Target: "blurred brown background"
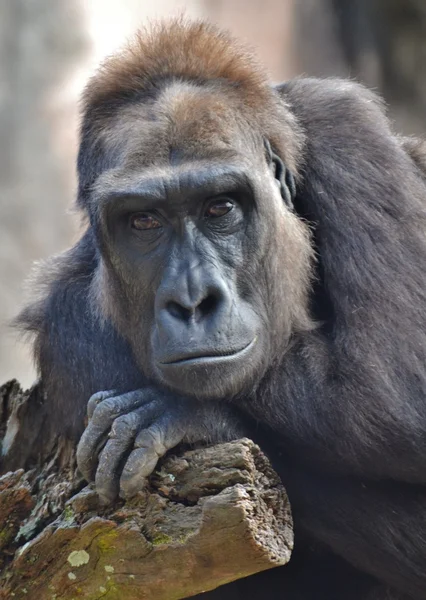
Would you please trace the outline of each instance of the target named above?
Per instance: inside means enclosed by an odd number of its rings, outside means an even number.
[[[301,73],[325,76],[334,75],[356,77],[384,95],[397,128],[408,134],[426,134],[426,0],[186,0],[33,0],[2,0],[0,7],[0,383],[11,377],[17,377],[25,384],[30,384],[34,375],[26,348],[7,327],[7,322],[17,313],[25,298],[23,282],[28,277],[33,261],[64,250],[76,238],[78,220],[67,213],[72,203],[76,185],[74,168],[77,145],[78,98],[85,81],[102,57],[114,51],[146,19],[185,13],[189,16],[206,18],[218,23],[251,42],[257,49],[271,75],[272,80],[277,82]]]

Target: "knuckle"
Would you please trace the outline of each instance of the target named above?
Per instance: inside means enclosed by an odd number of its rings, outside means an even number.
[[[104,392],[100,391],[98,391],[91,395],[89,399],[89,403],[96,403],[100,401],[101,401],[104,396]]]
[[[141,431],[136,440],[135,446],[141,448],[145,448],[154,452],[158,456],[162,456],[166,452],[166,448],[164,444],[164,435],[162,429],[158,425],[154,425],[149,428]]]
[[[151,446],[155,443],[156,436],[151,427],[150,429],[145,429],[140,432],[135,443],[136,447],[143,448],[147,448]]]
[[[137,431],[138,425],[138,420],[135,413],[129,413],[119,417],[114,421],[113,425],[113,429],[115,433],[121,432],[123,433],[127,432],[134,433]]]
[[[88,410],[92,409],[93,410],[95,409],[97,405],[101,402],[102,398],[99,393],[92,395],[89,399],[89,400],[87,404]]]
[[[93,418],[96,420],[104,420],[113,418],[117,411],[117,402],[116,398],[109,398],[98,404],[94,411]]]
[[[161,430],[158,425],[153,425],[148,428],[144,430],[145,436],[145,438],[153,442],[155,442],[161,434]]]

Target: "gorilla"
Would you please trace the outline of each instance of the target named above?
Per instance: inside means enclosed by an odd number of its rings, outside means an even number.
[[[274,88],[249,50],[212,25],[178,19],[143,30],[123,52],[105,61],[84,92],[78,168],[79,182],[77,204],[86,221],[83,235],[73,248],[41,266],[38,295],[19,317],[21,328],[34,334],[34,354],[47,397],[46,426],[79,442],[77,458],[80,471],[95,484],[103,502],[136,494],[163,454],[181,442],[204,443],[250,436],[268,452],[289,493],[295,520],[296,549],[290,564],[202,595],[212,599],[426,599],[426,150],[422,142],[397,136],[392,130],[379,97],[355,82],[336,79],[297,78]]]

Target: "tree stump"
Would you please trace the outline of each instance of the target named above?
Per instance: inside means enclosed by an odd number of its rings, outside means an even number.
[[[111,507],[101,507],[95,491],[82,480],[75,466],[75,449],[52,435],[44,436],[45,449],[39,435],[33,441],[34,455],[29,447],[21,448],[23,431],[32,420],[28,418],[38,406],[42,415],[43,398],[39,387],[24,393],[14,381],[0,388],[0,437],[3,441],[3,471],[12,465],[14,469],[0,477],[0,599],[67,600],[80,598],[118,600],[176,600],[188,597],[272,567],[285,564],[289,560],[293,543],[292,521],[287,497],[279,479],[259,447],[248,439],[195,449],[181,448],[164,458],[147,482],[146,489],[131,501],[118,501]],[[34,419],[35,429],[43,430],[43,419]]]

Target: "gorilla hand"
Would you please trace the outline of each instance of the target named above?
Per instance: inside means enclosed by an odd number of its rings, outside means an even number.
[[[150,387],[118,395],[114,391],[98,392],[91,397],[88,404],[88,413],[89,423],[80,440],[77,451],[77,463],[86,480],[94,480],[100,498],[105,504],[113,501],[119,493],[125,497],[132,497],[143,487],[146,477],[152,473],[159,459],[169,450],[182,441],[192,442],[197,441],[215,442],[238,438],[245,434],[230,405],[211,403],[201,403],[192,399],[183,398],[155,388]]]

